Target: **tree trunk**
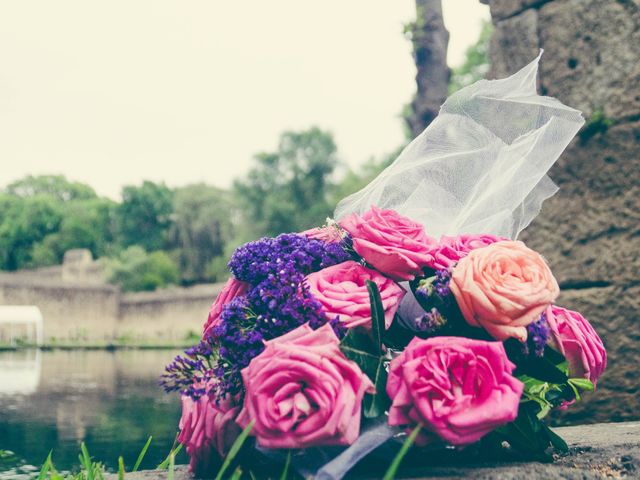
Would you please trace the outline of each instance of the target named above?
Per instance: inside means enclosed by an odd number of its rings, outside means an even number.
[[[420,134],[431,122],[437,116],[440,107],[447,97],[450,74],[446,59],[449,38],[449,34],[444,25],[441,0],[416,0],[416,21],[412,26],[410,31],[415,62],[417,70],[416,79],[417,91],[410,107],[410,112],[406,119],[408,125],[414,137]]]

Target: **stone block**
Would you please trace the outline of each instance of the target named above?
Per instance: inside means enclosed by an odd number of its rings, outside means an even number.
[[[597,111],[602,111],[606,117],[616,119],[631,117],[640,113],[640,6],[637,1],[625,0],[556,0],[545,4],[538,10],[538,22],[539,44],[545,50],[540,73],[543,89],[546,94],[558,98],[569,106],[582,110],[587,118]],[[513,42],[524,43],[514,37]],[[505,54],[517,50],[512,47]]]
[[[491,67],[488,78],[503,78],[514,73],[532,61],[539,53],[539,43],[537,26],[538,20],[537,10],[530,9],[514,17],[495,22],[495,29],[490,41],[490,53]]]
[[[537,7],[552,0],[481,0],[481,2],[489,5],[492,18],[495,20],[502,20],[516,15],[529,8]]]

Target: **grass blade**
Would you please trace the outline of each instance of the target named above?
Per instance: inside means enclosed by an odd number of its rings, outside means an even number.
[[[157,470],[162,470],[167,469],[170,462],[170,458],[173,454],[174,458],[178,453],[182,449],[183,445],[179,443],[177,447],[169,452],[168,456],[165,459],[162,463],[157,466]]]
[[[118,480],[124,480],[125,470],[124,465],[123,458],[121,455],[118,459]]]
[[[38,476],[38,480],[45,480],[47,474],[51,468],[52,464],[52,450],[51,450],[48,455],[43,465],[42,466]]]
[[[281,475],[280,480],[285,480],[287,479],[290,465],[292,456],[292,454],[291,450],[289,450],[287,456],[286,462],[283,471]]]
[[[84,467],[85,468],[87,480],[94,480],[94,471],[90,456],[87,447],[83,441],[81,444],[81,451],[80,460]]]
[[[238,466],[235,470],[230,480],[240,480],[242,476],[242,470],[240,466]]]
[[[132,470],[132,472],[136,472],[144,458],[149,447],[153,437],[151,436],[150,435],[146,443],[142,449],[136,461]]]
[[[173,453],[171,453],[169,457],[170,459],[169,464],[169,468],[167,478],[167,480],[173,480],[174,476],[175,464],[175,457]]]
[[[233,444],[224,460],[223,464],[215,478],[215,480],[222,480],[226,471],[242,447],[244,443],[249,435],[255,423],[253,419],[241,433],[238,437]]]
[[[419,424],[411,433],[405,441],[397,455],[396,455],[389,468],[385,474],[382,480],[393,480],[402,461],[409,450],[415,439],[420,431],[421,427]]]

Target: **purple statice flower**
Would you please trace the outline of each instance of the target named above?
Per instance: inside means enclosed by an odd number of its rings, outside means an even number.
[[[229,393],[234,395],[242,392],[241,370],[247,366],[252,359],[264,350],[264,341],[278,337],[308,322],[312,328],[317,328],[330,321],[323,312],[321,304],[311,295],[304,281],[308,274],[350,259],[342,242],[325,242],[294,234],[284,234],[274,238],[264,238],[239,247],[233,255],[229,264],[230,270],[238,280],[249,283],[251,287],[245,296],[237,297],[223,307],[219,323],[213,330],[212,334],[219,343],[219,358],[214,370],[219,379],[217,386],[219,397]],[[340,327],[333,321],[334,330]]]
[[[213,367],[215,350],[212,338],[205,338],[196,345],[185,350],[184,354],[176,356],[172,362],[165,369],[165,373],[161,376],[160,384],[166,392],[177,391],[184,395],[187,395],[195,399],[209,393],[207,386],[215,377],[215,373]]]
[[[432,333],[442,327],[446,324],[446,320],[441,314],[438,309],[434,307],[429,311],[415,319],[415,325],[418,331],[426,333]]]
[[[539,319],[533,322],[527,326],[527,330],[528,334],[526,343],[522,344],[522,350],[525,355],[529,355],[532,350],[535,357],[542,357],[544,354],[545,346],[549,337],[550,329],[546,317],[546,313],[542,313]]]
[[[340,242],[334,242],[326,243],[322,241],[308,238],[304,235],[292,234],[283,234],[273,238],[265,238],[243,245],[235,251],[228,265],[230,270],[237,279],[255,286],[272,275],[280,271],[286,263],[298,273],[305,275],[345,261],[349,259],[349,255],[345,250],[345,246]]]

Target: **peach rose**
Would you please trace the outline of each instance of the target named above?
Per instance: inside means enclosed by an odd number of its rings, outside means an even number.
[[[466,321],[472,326],[484,328],[494,339],[503,340],[512,337],[524,342],[527,338],[527,325],[539,318],[541,314],[555,299],[559,293],[559,287],[549,268],[541,256],[518,241],[502,241],[472,251],[465,257],[461,259],[452,272],[450,288]]]

